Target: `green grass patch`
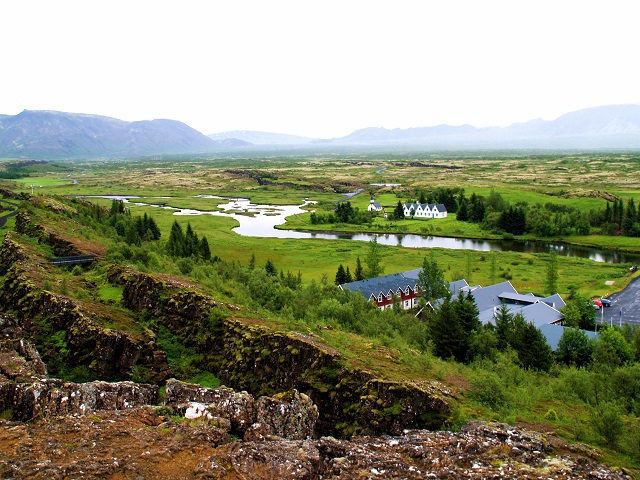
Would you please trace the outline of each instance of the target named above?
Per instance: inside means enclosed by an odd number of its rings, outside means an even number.
[[[98,289],[98,293],[101,300],[108,302],[119,302],[122,298],[123,289],[119,286],[108,285],[104,285]]]
[[[211,372],[204,371],[192,377],[185,380],[185,382],[191,383],[198,384],[206,388],[218,388],[220,385],[220,380]]]

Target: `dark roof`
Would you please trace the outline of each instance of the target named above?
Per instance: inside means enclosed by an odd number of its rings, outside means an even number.
[[[518,293],[511,283],[508,280],[503,282],[485,287],[471,289],[471,293],[473,297],[477,307],[480,312],[491,308],[495,306],[499,307],[502,303],[500,296],[510,293],[514,294]]]
[[[447,210],[444,204],[431,204],[425,203],[421,204],[413,202],[409,202],[411,203],[406,203],[402,206],[408,210],[409,210],[413,207],[415,211],[419,205],[423,210],[427,209],[431,210],[437,210],[440,212],[447,212]]]
[[[560,340],[565,330],[571,327],[565,327],[560,325],[546,324],[538,327],[545,337],[547,343],[551,348],[552,351],[556,351],[558,347],[559,340]],[[593,339],[597,338],[597,333],[592,331],[583,330],[589,338]]]
[[[432,211],[434,208],[440,212],[447,212],[447,210],[444,204],[437,204],[432,206]]]
[[[415,289],[418,282],[418,275],[422,272],[422,268],[418,268],[402,272],[364,280],[341,284],[340,288],[355,291],[360,291],[368,300],[372,294],[376,297],[381,293],[387,295],[390,290],[395,292],[400,288],[404,290],[408,287]],[[468,283],[463,279],[449,283],[449,288],[453,294],[457,294],[458,290],[468,288]]]
[[[415,288],[417,278],[406,277],[402,272],[369,279],[342,284],[339,287],[343,289],[348,289],[352,291],[360,291],[368,300],[373,294],[376,298],[380,293],[387,295],[389,291],[395,292],[400,288],[404,290],[408,287]]]
[[[561,308],[567,305],[566,304],[566,303],[558,293],[557,293],[550,296],[543,298],[542,301],[548,305],[549,305],[559,310]]]
[[[528,304],[532,304],[537,302],[541,300],[541,299],[531,294],[521,294],[510,292],[504,292],[498,295],[499,298],[508,301],[515,302],[519,302]]]

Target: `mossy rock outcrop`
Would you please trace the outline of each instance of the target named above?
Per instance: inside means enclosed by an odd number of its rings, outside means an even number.
[[[45,361],[53,360],[70,368],[81,366],[87,367],[92,377],[104,380],[122,380],[132,379],[135,369],[146,372],[144,381],[160,383],[173,375],[168,365],[166,354],[155,343],[153,338],[144,332],[138,333],[125,332],[104,327],[92,319],[93,314],[82,310],[75,301],[65,296],[39,289],[19,264],[15,263],[9,270],[5,278],[0,295],[0,303],[4,311],[12,311],[27,335],[37,343],[43,344],[45,348],[41,352]],[[52,333],[56,333],[58,345],[52,346]]]
[[[256,396],[273,395],[279,392],[294,389],[310,397],[319,408],[320,416],[316,429],[319,434],[344,437],[356,434],[396,434],[411,428],[439,428],[450,415],[450,393],[438,382],[407,382],[377,378],[370,372],[349,367],[340,353],[317,338],[296,332],[278,332],[257,321],[238,318],[226,318],[213,325],[209,323],[212,309],[222,307],[211,298],[156,276],[134,271],[127,267],[113,267],[109,272],[110,281],[123,286],[123,302],[129,309],[146,310],[153,321],[165,326],[185,344],[194,344],[194,338],[208,335],[208,341],[195,343],[207,367],[216,373],[223,383],[237,390],[247,390]]]
[[[28,258],[28,254],[13,237],[14,237],[14,233],[10,232],[3,237],[2,245],[0,243],[0,275],[5,275],[11,266],[16,262]]]

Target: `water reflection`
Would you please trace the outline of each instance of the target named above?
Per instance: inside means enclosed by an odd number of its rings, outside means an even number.
[[[204,211],[189,209],[179,209],[155,204],[159,208],[176,210],[174,215],[209,215],[231,217],[237,220],[240,225],[232,230],[241,235],[261,237],[342,240],[369,241],[376,237],[379,244],[412,248],[426,248],[469,249],[479,251],[514,251],[524,253],[548,253],[552,250],[563,256],[586,258],[599,262],[616,263],[640,263],[640,255],[544,242],[505,240],[484,240],[443,237],[425,236],[410,234],[353,234],[275,229],[276,226],[285,223],[287,217],[307,213],[302,207],[314,202],[307,201],[299,206],[292,205],[282,206],[251,204],[249,199],[238,198],[217,206],[223,211]],[[116,198],[124,201],[139,197],[111,196],[104,196],[100,198]],[[203,198],[221,198],[212,196],[199,196]],[[140,202],[135,205],[148,205]]]

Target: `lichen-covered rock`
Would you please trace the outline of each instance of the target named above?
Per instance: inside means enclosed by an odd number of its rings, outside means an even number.
[[[22,384],[11,382],[0,382],[0,411],[10,411],[15,419],[26,421],[41,417],[47,418],[68,415],[84,414],[96,410],[122,410],[157,403],[158,393],[158,387],[154,385],[125,382],[114,383],[102,382],[95,382],[79,384],[56,379],[42,379],[30,384]]]
[[[403,382],[375,379],[369,381],[360,389],[361,395],[358,421],[361,428],[361,434],[377,434],[382,427],[385,433],[392,435],[398,435],[407,429],[422,428],[431,421],[435,427],[439,424],[441,419],[446,417],[451,412],[447,399],[448,391],[441,385],[431,382]]]
[[[245,440],[261,440],[279,438],[298,440],[314,437],[315,427],[319,416],[318,409],[307,395],[301,394],[294,389],[288,392],[277,394],[271,397],[260,397],[256,403],[256,423],[250,426],[245,435]]]
[[[322,413],[316,427],[319,434],[347,437],[356,434],[398,433],[407,428],[439,428],[447,419],[450,413],[449,401],[450,393],[438,382],[413,383],[383,380],[364,370],[348,368],[339,352],[320,341],[317,337],[296,332],[275,332],[263,325],[231,318],[211,321],[211,310],[220,307],[213,299],[190,289],[176,280],[137,272],[129,267],[114,266],[109,268],[108,276],[111,282],[123,285],[123,304],[134,310],[146,310],[155,322],[166,327],[186,345],[196,348],[202,354],[201,367],[216,372],[223,383],[237,390],[246,390],[257,396],[268,396],[293,389],[308,396]]]
[[[316,427],[318,434],[346,437],[356,434],[396,434],[407,428],[424,428],[435,429],[441,427],[450,414],[450,392],[438,382],[406,382],[377,379],[370,373],[363,370],[346,368],[342,357],[336,350],[307,335],[294,332],[273,332],[261,325],[248,325],[236,320],[231,319],[224,322],[217,346],[220,350],[214,354],[217,362],[216,370],[224,383],[238,389],[245,389],[257,395],[270,395],[279,391],[295,389],[308,395],[322,413]]]
[[[107,269],[107,276],[110,283],[123,286],[123,291],[122,302],[125,307],[135,311],[140,311],[145,310],[152,311],[158,308],[160,305],[161,294],[165,288],[164,283],[150,275],[138,272],[128,267],[117,265],[110,265]]]
[[[224,387],[214,389],[202,387],[198,385],[185,383],[171,378],[166,384],[166,403],[173,406],[178,411],[185,415],[187,408],[193,408],[193,402],[206,406],[201,414],[207,414],[210,418],[217,417],[229,419],[231,431],[242,434],[255,422],[256,415],[254,397],[246,392],[235,392],[231,389]]]
[[[4,340],[0,340],[0,377],[20,383],[31,382],[38,378],[42,378],[47,376],[47,369],[35,347],[29,342],[23,339],[8,339]]]
[[[300,441],[284,440],[268,442],[238,442],[217,447],[215,454],[200,464],[196,472],[208,478],[221,479],[226,478],[263,479],[267,478],[300,479],[320,478],[331,479],[393,478],[402,479],[444,478],[451,479],[524,478],[566,479],[579,478],[608,479],[630,479],[629,475],[603,466],[591,459],[575,455],[555,456],[549,442],[539,434],[501,424],[493,425],[477,422],[467,426],[462,432],[432,432],[424,430],[409,431],[399,436],[357,437],[350,440],[338,440],[331,437]],[[562,450],[571,451],[571,446],[565,443]]]

